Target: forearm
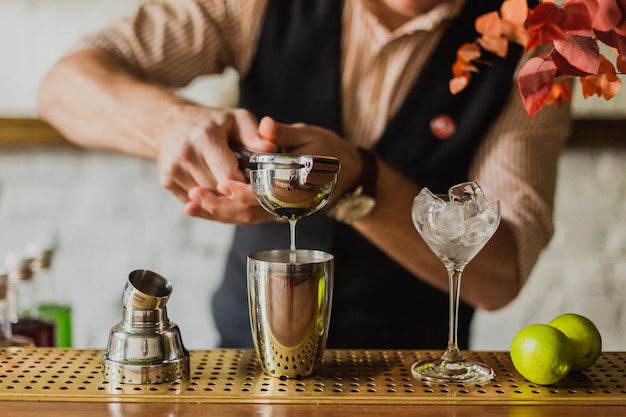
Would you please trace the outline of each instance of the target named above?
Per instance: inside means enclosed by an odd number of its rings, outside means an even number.
[[[353,227],[390,257],[416,276],[435,287],[448,292],[448,279],[444,265],[433,253],[419,235],[411,220],[411,210],[413,199],[421,190],[420,185],[414,183],[378,158],[378,168],[376,203],[374,210],[365,217],[352,223]],[[501,222],[499,229],[479,254],[465,270],[461,297],[476,307],[490,309],[501,307],[513,299],[519,291],[518,262],[514,239],[506,222]],[[353,187],[363,167],[355,147],[328,130],[311,126],[277,124],[264,119],[260,125],[262,136],[275,140],[278,146],[294,153],[305,153],[333,155],[343,162],[330,207],[340,197]]]
[[[420,188],[379,160],[379,173],[376,208],[370,215],[354,223],[353,226],[401,265],[430,284],[444,291],[448,290],[448,277],[444,266],[420,237],[411,220],[411,207],[413,198],[419,193]],[[514,239],[506,223],[501,223],[498,230],[485,247],[468,265],[464,272],[461,295],[464,300],[477,307],[490,310],[504,306],[516,296],[519,290],[517,271],[517,258]]]
[[[112,53],[96,49],[79,52],[62,59],[46,76],[41,84],[38,96],[38,106],[39,116],[54,126],[69,140],[81,146],[119,151],[125,153],[153,159],[157,156],[158,138],[162,136],[169,122],[184,101],[161,88],[141,82],[132,76]]]

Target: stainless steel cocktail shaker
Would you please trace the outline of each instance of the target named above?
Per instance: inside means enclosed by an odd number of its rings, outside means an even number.
[[[145,270],[137,270],[130,273],[122,298],[124,310],[121,322],[115,325],[111,330],[107,347],[103,355],[103,375],[105,379],[114,382],[133,384],[154,384],[189,378],[189,353],[184,347],[178,326],[168,320],[166,303],[172,291],[172,286],[166,279],[151,271]]]
[[[325,349],[330,317],[332,300],[334,259],[331,254],[316,250],[296,250],[295,260],[290,250],[271,250],[254,253],[248,256],[248,276],[249,308],[254,341],[256,350],[265,373],[271,376],[292,378],[309,376],[313,374],[322,358]]]

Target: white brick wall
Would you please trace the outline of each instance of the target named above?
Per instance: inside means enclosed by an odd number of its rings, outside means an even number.
[[[125,156],[67,148],[58,150],[36,149],[17,151],[0,150],[0,179],[4,186],[0,198],[0,254],[23,247],[30,241],[57,234],[61,245],[53,267],[62,288],[74,306],[75,347],[105,347],[109,329],[121,318],[121,295],[129,273],[134,269],[152,269],[170,280],[175,289],[167,305],[171,320],[180,325],[187,347],[201,349],[213,348],[218,341],[209,310],[210,294],[219,282],[232,230],[229,226],[187,217],[180,202],[159,186],[154,163]],[[577,312],[592,318],[601,330],[606,350],[626,350],[626,163],[626,151],[613,149],[588,150],[568,149],[562,158],[556,206],[557,232],[519,298],[506,308],[492,313],[479,313],[473,325],[473,349],[507,350],[514,333],[526,324],[548,321],[562,312]]]

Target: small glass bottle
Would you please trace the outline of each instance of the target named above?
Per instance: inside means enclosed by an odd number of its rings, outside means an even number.
[[[33,259],[26,256],[14,253],[9,253],[6,257],[6,266],[8,270],[9,282],[9,290],[8,295],[10,319],[12,323],[12,334],[24,336],[33,339],[37,347],[52,347],[56,346],[55,335],[56,331],[54,322],[39,319],[37,315],[36,303],[37,301],[34,283],[34,276],[31,264]]]
[[[28,337],[12,334],[12,329],[7,298],[8,294],[9,280],[7,271],[0,270],[0,347],[35,347],[34,341]]]
[[[39,295],[38,299],[37,312],[39,319],[48,320],[54,322],[56,326],[56,347],[72,347],[72,309],[70,304],[63,301],[56,285],[55,278],[52,268],[52,262],[56,247],[55,242],[34,242],[27,246],[27,254],[33,258],[32,269],[36,275],[37,287]]]

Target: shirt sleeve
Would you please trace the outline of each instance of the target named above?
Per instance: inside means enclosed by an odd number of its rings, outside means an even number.
[[[253,39],[259,20],[259,5],[265,2],[250,2],[246,0],[160,0],[143,3],[133,16],[111,20],[102,30],[84,37],[72,48],[72,52],[83,49],[94,48],[103,48],[115,53],[136,76],[146,81],[167,87],[175,88],[184,87],[197,77],[202,75],[222,73],[227,67],[232,67],[239,71],[246,65]]]
[[[538,259],[541,252],[549,243],[554,233],[553,212],[559,157],[567,140],[571,134],[571,121],[569,103],[565,103],[560,107],[555,105],[545,106],[531,119],[523,108],[516,83],[501,114],[489,130],[476,155],[470,170],[470,176],[484,188],[486,194],[492,195],[500,199],[502,218],[513,230],[517,246],[520,287],[525,283]]]

